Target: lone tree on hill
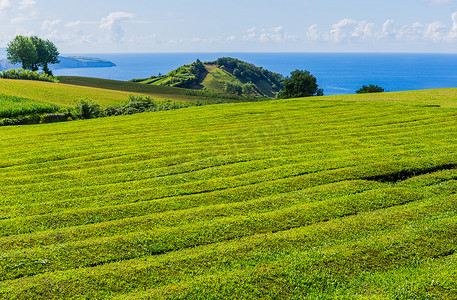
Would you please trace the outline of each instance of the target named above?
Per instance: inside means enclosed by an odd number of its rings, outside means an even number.
[[[41,67],[44,72],[49,75],[53,75],[48,65],[51,64],[59,63],[58,57],[59,53],[55,45],[48,40],[43,40],[37,37],[38,36],[27,37],[19,35],[14,38],[8,45],[6,50],[7,54],[7,58],[11,63],[16,64],[20,63],[23,69],[26,69],[36,71]]]
[[[291,72],[291,76],[284,79],[284,90],[281,94],[281,98],[287,99],[285,98],[307,97],[315,95],[319,96],[323,96],[323,90],[318,88],[317,81],[315,77],[308,71],[304,70],[296,70]]]
[[[30,38],[35,47],[37,55],[37,61],[36,66],[33,67],[36,71],[40,66],[44,72],[49,75],[52,75],[52,73],[48,66],[50,64],[55,64],[60,62],[58,59],[59,53],[56,46],[48,40],[43,40],[34,35]]]
[[[16,36],[8,45],[6,50],[7,54],[7,58],[12,64],[16,64],[21,63],[23,69],[27,69],[32,70],[37,60],[37,54],[36,49],[30,38],[22,36]]]
[[[369,86],[363,85],[360,89],[356,91],[357,94],[366,93],[377,93],[384,92],[384,90],[383,88],[376,85],[370,84]]]

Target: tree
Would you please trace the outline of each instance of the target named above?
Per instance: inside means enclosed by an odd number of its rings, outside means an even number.
[[[59,63],[58,57],[59,53],[55,45],[48,40],[43,40],[36,36],[29,37],[21,36],[17,36],[8,44],[7,51],[7,57],[10,62],[14,64],[18,63],[22,64],[22,68],[36,71],[41,67],[46,74],[52,75],[52,73],[49,69],[49,64]]]
[[[44,72],[49,75],[52,75],[52,73],[48,66],[50,64],[55,64],[60,62],[58,59],[59,53],[56,47],[53,43],[48,40],[43,40],[33,35],[30,39],[34,45],[37,53],[37,59],[36,66],[34,66],[34,70],[38,70],[38,67],[41,67]]]
[[[363,85],[360,89],[356,91],[357,94],[366,93],[377,93],[384,92],[384,90],[383,88],[376,85],[370,84],[369,86]]]
[[[16,64],[20,63],[23,69],[33,70],[36,64],[38,58],[36,49],[30,38],[23,36],[19,35],[14,38],[8,45],[6,50],[7,54],[7,58],[12,64]]]
[[[304,70],[296,70],[291,72],[291,76],[284,79],[284,90],[281,94],[281,98],[310,97],[308,96],[319,95],[317,96],[323,95],[323,90],[318,88],[317,81],[315,77],[308,71]]]

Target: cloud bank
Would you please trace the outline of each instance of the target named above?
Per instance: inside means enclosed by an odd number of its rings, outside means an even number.
[[[320,32],[317,24],[312,25],[308,28],[306,36],[310,40],[335,43],[358,43],[366,41],[395,41],[399,42],[404,41],[406,42],[413,41],[444,42],[448,43],[453,42],[457,42],[457,11],[451,15],[452,26],[450,26],[438,21],[426,24],[418,22],[397,27],[394,20],[386,20],[382,25],[368,22],[364,20],[360,21],[346,18],[331,26],[329,31]]]

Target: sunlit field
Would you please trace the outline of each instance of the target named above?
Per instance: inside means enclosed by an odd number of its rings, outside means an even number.
[[[0,299],[158,299],[162,298],[311,299],[457,299],[457,144],[457,113],[453,89],[389,94],[280,100],[253,103],[223,104],[125,116],[52,124],[0,127]]]

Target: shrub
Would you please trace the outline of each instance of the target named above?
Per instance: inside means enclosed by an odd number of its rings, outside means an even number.
[[[45,73],[40,72],[21,69],[11,69],[7,70],[3,70],[0,74],[0,78],[5,79],[11,79],[32,80],[40,81],[53,82],[59,82],[56,78]]]
[[[42,115],[41,118],[40,123],[51,123],[62,122],[72,120],[71,115],[68,113],[47,113],[49,114]]]
[[[89,119],[101,117],[105,115],[104,111],[100,108],[100,105],[96,103],[89,99],[82,99],[77,103],[75,107],[79,118],[82,119]]]
[[[357,94],[366,93],[377,93],[384,92],[384,90],[383,88],[376,85],[370,84],[369,86],[363,85],[360,89],[356,91]]]
[[[0,121],[0,126],[22,125],[27,125],[36,124],[40,123],[40,116],[37,114],[33,114],[25,116],[20,116],[16,118],[5,118],[1,120]]]
[[[156,101],[151,98],[147,96],[143,96],[131,95],[127,104],[118,106],[108,107],[105,111],[107,116],[120,115],[129,115],[144,112],[171,110],[188,107],[196,104],[174,102],[170,100],[160,101]]]

